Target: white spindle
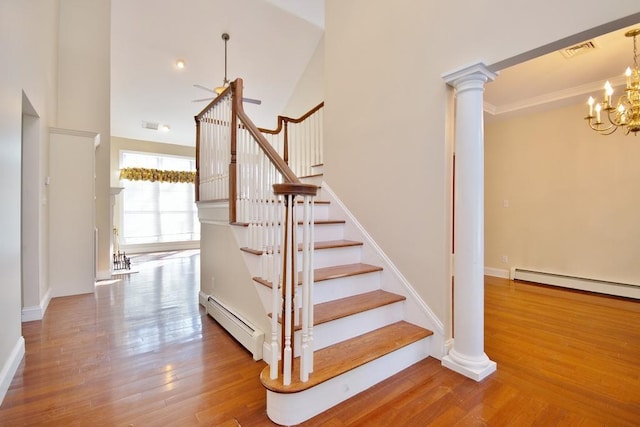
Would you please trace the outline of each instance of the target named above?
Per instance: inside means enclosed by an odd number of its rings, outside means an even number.
[[[311,268],[310,263],[310,250],[309,246],[310,238],[310,216],[309,196],[305,196],[303,203],[303,212],[302,231],[303,235],[302,246],[302,274],[303,278],[302,285],[302,329],[300,363],[300,380],[304,382],[308,381],[310,371],[308,365],[310,358],[308,354],[310,350],[309,345],[309,317],[308,313],[313,309],[309,296],[309,292],[311,285],[309,281],[310,279],[308,272]]]
[[[313,294],[315,277],[314,279],[314,256],[315,234],[315,222],[314,199],[313,197],[307,196],[308,202],[308,208],[310,212],[309,217],[309,242],[308,240],[309,256],[308,269],[306,274],[308,275],[308,284],[309,284],[307,293],[309,302],[309,308],[307,313],[308,323],[308,338],[307,369],[309,373],[314,371],[313,355],[314,349],[314,336],[313,332],[314,326],[314,299]]]
[[[293,275],[295,262],[291,245],[295,243],[294,234],[293,220],[295,209],[290,208],[294,199],[294,195],[285,195],[285,222],[284,235],[282,248],[285,261],[284,266],[283,286],[284,288],[284,310],[282,322],[282,327],[284,327],[283,374],[283,385],[290,385],[291,381],[293,358],[293,344],[291,331],[293,324],[292,312],[293,306],[293,294],[295,283]]]

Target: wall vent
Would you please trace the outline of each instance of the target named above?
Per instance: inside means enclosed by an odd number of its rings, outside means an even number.
[[[158,129],[160,125],[159,123],[152,122],[142,121],[142,127],[146,129],[158,130]]]
[[[560,51],[563,56],[568,59],[580,54],[586,53],[594,50],[598,48],[594,41],[592,39],[591,41],[587,41],[567,48]]]

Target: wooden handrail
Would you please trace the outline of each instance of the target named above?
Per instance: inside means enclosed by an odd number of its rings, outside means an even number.
[[[272,130],[264,128],[258,128],[261,132],[269,134],[276,134],[281,133],[284,122],[299,123],[305,120],[319,110],[324,106],[324,102],[322,102],[316,106],[302,116],[297,119],[279,115],[277,118],[277,128]]]
[[[266,139],[262,133],[248,117],[244,111],[242,105],[242,79],[238,78],[230,84],[234,91],[233,101],[236,105],[236,114],[249,132],[254,138],[265,154],[284,178],[285,182],[296,183],[300,183],[298,178]]]

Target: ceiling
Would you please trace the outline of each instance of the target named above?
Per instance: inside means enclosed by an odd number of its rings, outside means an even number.
[[[207,92],[192,85],[197,84],[212,88],[221,85],[224,75],[224,43],[221,36],[225,31],[231,35],[228,44],[228,78],[242,77],[245,85],[245,97],[261,99],[262,105],[245,104],[245,109],[258,126],[274,128],[276,116],[283,110],[324,33],[324,0],[183,0],[179,2],[166,0],[112,0],[111,117],[111,136],[194,146],[195,128],[193,118],[207,103],[191,101],[211,96]],[[487,121],[571,103],[586,101],[589,95],[601,96],[603,82],[608,79],[620,83],[624,82],[623,72],[633,61],[633,43],[623,35],[631,26],[591,40],[596,47],[567,58],[557,51],[499,71],[499,76],[485,88],[485,107]],[[169,125],[171,131],[163,132],[143,127],[144,122]],[[180,71],[175,65],[176,59],[183,59],[187,66]]]
[[[193,103],[195,99],[205,98],[213,95],[192,85],[197,84],[212,88],[222,85],[224,74],[224,42],[220,36],[225,32],[231,35],[228,44],[228,76],[230,80],[240,77],[244,79],[244,96],[262,100],[262,105],[245,104],[245,110],[258,126],[273,128],[278,114],[282,112],[323,35],[324,0],[157,0],[112,0],[111,77],[111,136],[184,145],[195,145],[195,123],[193,117],[206,106],[206,102]],[[143,122],[169,125],[171,131],[163,132],[143,127]],[[186,62],[185,69],[178,69],[174,64],[180,58]]]
[[[624,36],[628,30],[640,26],[636,24],[604,35],[567,46],[569,48],[587,42],[592,42],[595,48],[578,50],[576,54],[568,58],[559,50],[499,71],[498,78],[485,86],[485,117],[490,120],[581,102],[585,102],[585,114],[587,110],[586,102],[590,95],[597,99],[602,99],[604,82],[609,79],[615,88],[614,96],[622,94],[625,81],[624,73],[627,67],[633,66],[633,39]],[[640,48],[640,38],[638,42]]]

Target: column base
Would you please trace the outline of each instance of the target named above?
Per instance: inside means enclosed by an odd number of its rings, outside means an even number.
[[[455,351],[453,348],[448,354],[442,358],[442,365],[445,367],[461,374],[476,381],[480,381],[497,370],[497,366],[496,362],[492,361],[483,353],[481,360],[473,360],[466,358]]]

